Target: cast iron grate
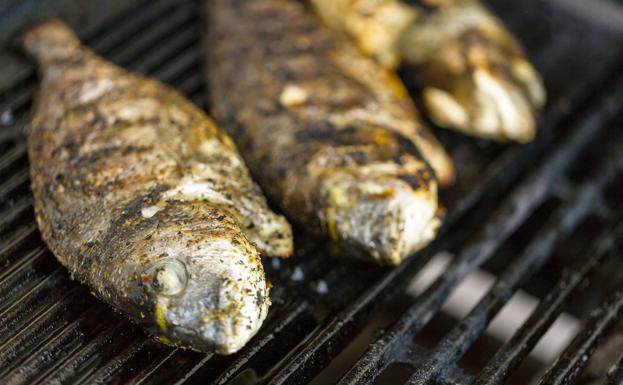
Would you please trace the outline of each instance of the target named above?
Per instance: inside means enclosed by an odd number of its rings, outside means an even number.
[[[0,318],[0,382],[9,384],[56,383],[243,383],[306,384],[326,374],[325,370],[356,339],[367,324],[397,298],[406,301],[388,328],[372,337],[369,346],[336,375],[344,385],[371,383],[395,364],[405,364],[407,383],[496,384],[511,376],[560,313],[569,310],[584,318],[580,332],[539,380],[544,384],[567,384],[577,377],[601,339],[616,322],[623,306],[623,284],[585,286],[592,273],[615,277],[602,266],[623,267],[617,247],[621,239],[623,211],[623,132],[619,129],[623,115],[623,74],[616,71],[623,63],[623,36],[560,10],[548,1],[523,0],[510,3],[498,0],[490,2],[524,41],[547,82],[550,100],[541,122],[542,132],[534,143],[524,146],[503,146],[442,132],[441,137],[457,161],[460,179],[457,186],[443,194],[450,212],[438,241],[396,269],[381,269],[356,262],[330,259],[321,242],[305,237],[303,228],[297,231],[298,256],[287,261],[267,261],[266,268],[274,283],[273,306],[263,329],[240,353],[225,357],[167,348],[146,338],[140,331],[90,296],[87,289],[73,282],[40,241],[34,220],[29,192],[25,140],[30,102],[38,83],[31,64],[3,51],[0,61],[17,60],[0,79]],[[207,108],[203,95],[197,1],[158,0],[149,2],[135,1],[116,14],[91,20],[81,34],[87,43],[105,57],[135,71],[147,73],[173,85],[200,106]],[[465,367],[460,360],[483,334],[487,325],[518,289],[532,289],[542,299],[538,307],[507,343],[498,348],[483,367]],[[441,306],[467,275],[482,265],[496,274],[497,281],[467,316],[451,323],[441,338],[429,347],[419,343],[418,336],[440,313]],[[455,257],[445,272],[417,298],[404,297],[404,291],[418,271],[440,251],[451,251]],[[32,20],[35,0],[21,3],[7,2],[0,11],[0,20]],[[613,357],[609,384],[623,377],[623,356]],[[593,292],[589,306],[573,306],[574,297]],[[539,278],[545,274],[557,283],[539,292]],[[57,12],[62,15],[73,2],[64,0]],[[582,246],[566,252],[563,245],[574,242]],[[411,76],[407,69],[402,74],[409,84]]]

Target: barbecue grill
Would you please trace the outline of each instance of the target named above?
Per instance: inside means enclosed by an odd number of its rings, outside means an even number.
[[[81,2],[76,0],[0,0],[0,141],[0,384],[132,383],[299,384],[501,384],[623,384],[623,324],[617,320],[623,311],[623,129],[623,5],[603,0],[586,2],[567,0],[493,0],[488,2],[520,38],[546,81],[549,97],[536,140],[528,145],[501,145],[438,130],[440,139],[456,160],[459,183],[441,195],[449,211],[438,240],[397,268],[381,268],[352,260],[331,258],[321,239],[310,238],[303,229],[296,229],[297,254],[289,260],[265,260],[266,271],[274,285],[271,311],[260,333],[238,353],[227,357],[166,347],[146,337],[143,332],[90,295],[88,289],[72,281],[41,241],[34,219],[29,183],[25,136],[31,100],[38,83],[33,66],[14,49],[12,37],[27,24],[56,14],[72,24],[88,46],[113,62],[169,83],[207,111],[201,68],[199,2],[191,0]],[[496,337],[487,327],[520,294],[539,301],[504,338]],[[538,359],[533,348],[562,316],[575,320],[573,333],[551,357]],[[487,274],[491,281],[464,313],[452,312],[449,302],[476,273]],[[443,255],[447,264],[415,291],[414,284]],[[415,93],[415,74],[406,69],[400,74]]]

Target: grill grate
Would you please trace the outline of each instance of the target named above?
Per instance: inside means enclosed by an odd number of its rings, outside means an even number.
[[[541,384],[570,384],[577,377],[587,360],[622,312],[623,292],[585,286],[591,274],[607,274],[603,266],[623,267],[622,260],[611,257],[621,239],[623,210],[620,198],[623,181],[623,134],[617,130],[623,116],[623,75],[616,72],[623,62],[623,35],[569,14],[548,0],[507,2],[496,0],[490,2],[523,40],[546,80],[551,101],[541,121],[542,132],[534,143],[523,146],[502,146],[441,131],[441,139],[457,160],[459,185],[443,194],[450,211],[440,237],[431,246],[396,269],[382,269],[352,261],[332,260],[320,243],[306,237],[303,229],[297,229],[298,256],[287,261],[268,260],[265,267],[275,286],[272,295],[274,304],[262,330],[240,353],[227,357],[168,348],[146,338],[140,331],[90,296],[87,289],[72,281],[41,242],[34,221],[29,191],[25,136],[31,99],[38,83],[32,66],[9,51],[0,52],[0,70],[6,64],[8,75],[0,76],[0,287],[0,382],[9,384],[54,383],[242,383],[307,384],[325,373],[390,301],[401,298],[412,279],[439,251],[451,250],[456,257],[440,277],[421,294],[408,300],[387,330],[373,336],[367,349],[349,361],[349,367],[333,376],[343,384],[371,384],[395,365],[404,364],[409,384],[498,384],[513,374],[562,311],[573,311],[585,320],[579,333],[540,379]],[[200,66],[198,2],[190,0],[134,1],[119,13],[88,24],[81,34],[87,44],[105,57],[134,71],[146,73],[172,85],[206,109]],[[521,328],[480,368],[468,368],[460,362],[484,332],[488,324],[518,290],[525,289],[553,268],[555,284],[539,294],[541,302]],[[443,336],[431,346],[422,346],[417,338],[439,314],[443,304],[470,273],[483,266],[490,269],[498,279],[468,315],[450,325]],[[0,24],[10,18],[37,19],[23,14],[35,0],[26,0],[21,7],[0,5]],[[613,369],[606,380],[613,384],[623,378],[623,357],[612,357]],[[572,306],[577,293],[591,293],[591,306]],[[584,246],[567,254],[561,246],[574,239]],[[546,213],[542,223],[534,223],[537,211]],[[61,2],[65,7],[78,6],[67,0],[46,0]],[[412,74],[407,70],[402,75],[410,85]],[[583,231],[588,223],[597,223],[591,231]],[[502,268],[496,268],[494,262],[503,258]]]

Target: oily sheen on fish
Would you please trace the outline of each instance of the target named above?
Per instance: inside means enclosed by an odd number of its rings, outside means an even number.
[[[206,18],[204,40],[207,82],[215,116],[232,135],[258,182],[289,216],[313,230],[325,232],[351,255],[356,254],[383,264],[398,264],[408,255],[426,245],[434,236],[439,225],[437,194],[437,179],[447,183],[454,177],[451,160],[430,132],[419,120],[408,94],[397,77],[360,53],[348,40],[325,27],[300,2],[284,0],[212,0],[204,2]]]
[[[269,304],[268,289],[260,259],[260,251],[272,256],[288,256],[292,251],[291,230],[284,218],[270,211],[258,187],[251,179],[232,141],[201,111],[172,89],[153,80],[129,73],[97,56],[82,45],[68,27],[57,21],[49,21],[26,32],[23,42],[26,51],[37,60],[41,77],[41,88],[36,98],[28,144],[36,217],[43,239],[72,276],[90,287],[96,296],[142,325],[163,343],[225,354],[237,351],[255,334],[265,317]]]

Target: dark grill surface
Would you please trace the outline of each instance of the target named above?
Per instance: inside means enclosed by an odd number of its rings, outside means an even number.
[[[623,257],[620,246],[623,229],[623,71],[623,31],[560,5],[564,1],[526,0],[489,2],[521,38],[546,81],[550,100],[541,120],[541,133],[534,143],[522,146],[504,146],[439,130],[440,137],[457,162],[459,183],[442,195],[449,212],[441,235],[431,246],[396,269],[387,269],[329,257],[321,241],[306,238],[304,229],[297,229],[298,254],[288,261],[266,261],[266,269],[273,282],[273,308],[262,330],[240,353],[225,357],[168,348],[148,339],[140,330],[89,295],[88,289],[73,282],[42,243],[34,221],[28,179],[25,133],[28,128],[28,112],[37,81],[32,65],[11,48],[11,34],[36,19],[56,13],[73,22],[87,44],[108,59],[134,71],[143,72],[167,82],[206,109],[202,75],[197,1],[110,1],[109,7],[71,0],[0,1],[0,42],[8,46],[0,55],[0,382],[10,384],[57,383],[163,383],[306,384],[428,383],[457,384],[537,383],[546,384],[584,383],[586,367],[594,350],[616,337],[623,306]],[[489,323],[519,289],[539,298],[539,305],[508,341],[493,341],[483,333]],[[581,320],[579,332],[554,362],[538,365],[527,355],[563,311]],[[458,286],[475,269],[487,270],[497,279],[467,316],[457,320],[441,312],[441,307]],[[442,250],[455,256],[435,282],[417,296],[407,295],[405,290],[415,275]],[[616,350],[601,362],[609,371],[596,383],[619,384],[623,378],[623,351]],[[383,330],[366,332],[381,317]],[[407,69],[401,75],[411,85],[413,76]]]

